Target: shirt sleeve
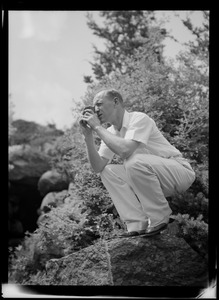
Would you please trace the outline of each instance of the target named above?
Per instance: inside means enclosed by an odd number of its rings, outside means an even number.
[[[153,121],[150,117],[143,113],[136,116],[134,116],[130,122],[125,135],[124,137],[125,139],[129,139],[137,141],[147,145],[148,140],[150,135],[152,131],[153,125]]]

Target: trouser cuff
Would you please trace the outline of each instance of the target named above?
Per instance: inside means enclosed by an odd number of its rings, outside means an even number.
[[[126,222],[127,230],[129,232],[135,231],[146,230],[148,226],[148,222],[146,219],[146,221],[130,222]]]

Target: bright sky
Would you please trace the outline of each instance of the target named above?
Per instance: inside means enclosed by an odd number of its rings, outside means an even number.
[[[85,93],[87,86],[83,81],[83,75],[92,75],[91,64],[88,62],[93,60],[94,51],[91,44],[95,44],[100,50],[104,50],[104,41],[95,36],[89,27],[87,26],[86,11],[9,11],[9,92],[12,96],[11,100],[15,104],[14,112],[15,110],[14,119],[22,119],[36,122],[43,125],[54,122],[58,128],[62,129],[71,126],[74,120],[73,118],[72,109],[77,101],[81,101],[81,98]],[[190,33],[175,14],[179,13],[183,18],[188,13],[185,11],[157,11],[156,13],[159,18],[168,17],[168,21],[165,26],[181,43],[186,42],[192,38]],[[182,48],[179,44],[168,39],[165,44],[164,54],[168,57],[174,58],[175,56]],[[192,20],[197,27],[202,21],[202,15],[200,11],[193,11],[192,16]],[[95,19],[99,24],[102,20],[97,12],[91,11]]]

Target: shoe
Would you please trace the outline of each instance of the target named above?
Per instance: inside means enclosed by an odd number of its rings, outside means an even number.
[[[161,223],[160,225],[153,227],[148,227],[147,229],[138,231],[126,232],[116,237],[121,238],[125,238],[139,236],[152,236],[158,234],[162,231],[167,228],[168,224],[173,222],[176,220],[170,217],[168,223]]]
[[[148,227],[145,231],[144,237],[145,236],[152,236],[158,234],[162,231],[167,228],[168,223],[161,223],[160,225],[153,227]]]
[[[126,232],[116,237],[121,238],[125,238],[139,236],[144,235],[146,231],[146,229],[144,230],[136,231]]]

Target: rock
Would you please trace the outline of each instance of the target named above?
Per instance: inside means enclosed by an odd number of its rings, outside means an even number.
[[[48,206],[51,206],[56,207],[61,205],[65,203],[64,202],[65,199],[68,195],[68,190],[64,190],[60,192],[51,192],[47,194],[46,195],[43,199],[40,207],[40,211],[48,212]],[[47,211],[44,211],[45,210]]]
[[[48,218],[48,217],[47,213],[42,213],[38,218],[36,224],[37,222],[38,228],[42,222]]]
[[[37,222],[38,227],[40,224],[47,216],[46,214],[51,210],[51,207],[57,207],[64,204],[67,197],[69,193],[68,190],[64,190],[60,192],[51,192],[46,195],[43,199],[40,207],[37,211],[39,215]]]
[[[57,259],[50,259],[46,264],[46,271],[40,275],[41,284],[56,285],[104,285],[127,286],[199,286],[205,287],[207,283],[207,276],[208,268],[206,260],[203,260],[184,240],[164,232],[162,234],[147,238],[142,237],[126,238],[121,239],[117,238],[109,241],[101,241],[93,245],[64,257]],[[27,284],[34,284],[32,281]]]
[[[52,170],[45,172],[40,178],[38,182],[38,189],[41,195],[44,196],[50,192],[61,191],[67,189],[68,189],[69,181],[68,177],[66,175],[62,174],[55,170]]]
[[[48,157],[38,151],[34,150],[29,146],[15,146],[11,148],[9,154],[9,161],[10,165],[9,174],[9,181],[11,182],[18,181],[27,184],[36,185],[40,177],[45,171],[49,169]]]
[[[202,275],[207,271],[207,263],[194,251],[190,247],[184,240],[172,235],[162,234],[149,238],[139,238],[119,240],[115,240],[108,245],[112,269],[112,273],[114,285],[165,286],[195,286],[200,284],[200,276],[203,281]]]
[[[52,282],[49,284],[70,285],[113,285],[112,276],[111,277],[109,256],[107,253],[106,245],[103,243],[99,243],[99,244],[85,248],[79,251],[64,257],[60,259],[52,259],[46,263],[46,267],[47,273],[51,278]]]

